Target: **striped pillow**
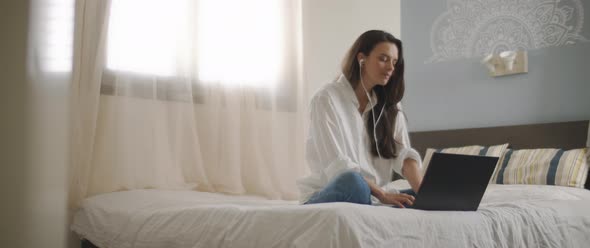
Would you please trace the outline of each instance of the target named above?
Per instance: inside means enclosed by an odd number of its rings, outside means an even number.
[[[439,149],[428,148],[425,155],[423,162],[423,173],[425,173],[427,169],[431,159],[433,153],[435,152],[456,154],[469,155],[478,155],[496,157],[500,157],[498,163],[490,181],[490,183],[494,183],[495,174],[499,167],[500,161],[502,160],[501,156],[502,156],[509,145],[508,143],[504,144],[491,146],[482,146],[476,145],[470,146],[449,148]]]
[[[561,149],[532,149],[514,150],[508,149],[504,157],[495,181],[499,184],[525,184],[554,185],[584,188],[584,184],[587,178],[589,169],[588,160],[588,148],[584,148],[565,151]]]

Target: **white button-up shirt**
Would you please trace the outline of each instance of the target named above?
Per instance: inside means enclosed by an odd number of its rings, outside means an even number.
[[[390,159],[381,159],[370,154],[370,144],[365,125],[367,116],[373,107],[368,103],[362,115],[358,112],[359,102],[351,85],[342,74],[337,80],[322,87],[312,98],[310,105],[310,122],[309,135],[306,141],[306,159],[311,171],[311,175],[298,180],[297,184],[300,191],[300,202],[304,203],[315,193],[323,189],[330,180],[342,173],[350,170],[358,172],[366,178],[372,180],[386,191],[392,193],[397,192],[390,183],[394,171],[401,175],[401,170],[405,159],[410,158],[416,160],[421,168],[421,159],[418,153],[411,147],[405,120],[402,113],[398,114],[395,123],[394,138],[396,142],[397,157]],[[373,91],[372,98],[373,104],[378,103]],[[377,199],[372,197],[373,203],[378,203]],[[375,111],[376,118],[379,113]]]

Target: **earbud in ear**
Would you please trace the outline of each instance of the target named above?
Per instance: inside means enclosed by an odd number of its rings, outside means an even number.
[[[363,66],[365,61],[364,59],[360,59],[359,62],[360,65]]]

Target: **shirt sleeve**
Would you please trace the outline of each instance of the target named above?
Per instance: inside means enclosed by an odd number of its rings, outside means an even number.
[[[347,152],[346,147],[348,143],[341,127],[341,121],[337,114],[337,110],[329,97],[324,95],[317,95],[312,99],[310,107],[310,122],[309,135],[307,141],[306,158],[311,167],[312,171],[323,171],[324,180],[328,181],[334,177],[346,171],[352,170],[360,172],[359,166],[351,160]]]
[[[406,123],[407,123],[405,116],[401,110],[401,103],[397,105],[400,110],[396,118],[396,123],[395,127],[394,138],[397,142],[396,143],[396,149],[398,153],[398,157],[393,161],[393,170],[398,174],[402,175],[403,162],[407,159],[411,159],[415,160],[418,164],[419,168],[422,168],[422,162],[421,158],[419,154],[416,150],[411,147],[409,136]]]

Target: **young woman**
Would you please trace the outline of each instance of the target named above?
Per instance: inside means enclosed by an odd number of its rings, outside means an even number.
[[[394,171],[405,177],[409,182],[413,191],[417,192],[422,180],[420,155],[411,148],[405,119],[400,104],[404,94],[404,63],[401,41],[385,31],[372,30],[364,33],[357,39],[348,52],[342,64],[342,74],[335,81],[324,86],[313,96],[310,106],[311,116],[309,135],[307,140],[306,157],[311,170],[311,175],[301,179],[297,183],[301,193],[301,202],[307,204],[330,202],[348,202],[362,204],[384,203],[402,207],[412,205],[414,200],[413,192],[401,193],[389,185]]]

